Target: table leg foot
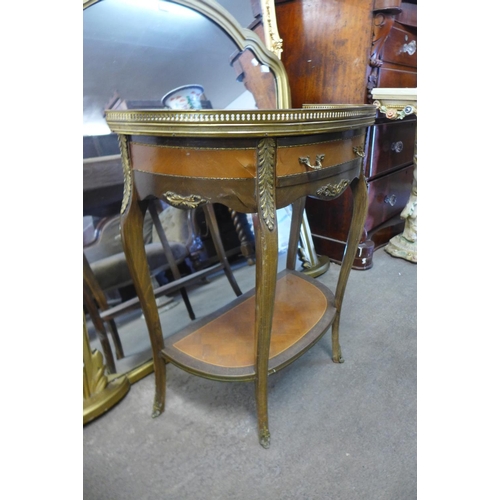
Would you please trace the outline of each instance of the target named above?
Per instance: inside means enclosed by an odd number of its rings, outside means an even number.
[[[152,418],[156,418],[160,416],[163,412],[163,410],[159,408],[158,408],[156,404],[153,405]]]
[[[260,434],[259,441],[262,447],[266,449],[270,447],[271,438],[270,440],[270,433],[267,427],[265,427],[260,430]]]

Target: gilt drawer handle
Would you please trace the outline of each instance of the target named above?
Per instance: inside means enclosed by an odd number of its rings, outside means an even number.
[[[412,40],[411,42],[403,44],[403,45],[400,52],[402,53],[406,53],[411,56],[412,55],[416,52],[417,49],[415,40]]]
[[[316,160],[315,165],[311,165],[310,162],[310,158],[309,156],[303,157],[299,157],[299,163],[306,165],[309,168],[316,169],[314,170],[321,169],[322,167],[322,162],[325,158],[325,154],[320,154],[316,155]]]
[[[403,148],[404,146],[402,141],[398,141],[391,144],[391,150],[397,152],[395,153],[399,153],[403,151]]]
[[[395,206],[397,199],[396,195],[392,194],[391,196],[386,196],[384,200],[384,202],[388,204],[392,207]]]
[[[353,152],[360,157],[363,158],[367,155],[365,155],[364,147],[362,146],[356,146],[358,147],[353,147]]]

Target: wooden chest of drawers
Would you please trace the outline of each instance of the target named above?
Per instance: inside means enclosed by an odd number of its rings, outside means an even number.
[[[289,76],[293,105],[371,102],[370,90],[376,87],[417,87],[417,0],[351,0],[347,2],[336,0],[275,0],[279,34],[283,39],[282,59]],[[414,117],[408,117],[403,120],[391,121],[380,115],[367,134],[365,165],[365,175],[368,181],[369,207],[363,236],[358,249],[353,268],[368,269],[373,265],[372,256],[375,249],[386,244],[393,236],[403,231],[404,224],[399,216],[411,192],[416,121]],[[347,190],[341,197],[329,202],[308,197],[306,209],[316,251],[336,262],[341,262],[348,233],[348,216],[352,211],[352,196]]]
[[[384,245],[394,236],[404,230],[404,223],[400,215],[410,195],[413,176],[413,154],[416,120],[412,119],[398,124],[393,122],[387,123],[382,121],[370,129],[368,135],[368,150],[365,166],[365,174],[368,184],[368,212],[362,236],[353,265],[353,269],[364,270],[373,267],[373,251]],[[352,201],[350,193],[346,191],[341,197],[331,201],[326,201],[310,198],[305,203],[312,235],[317,253],[328,257],[335,262],[341,263],[347,239],[348,227],[341,215],[352,211]]]
[[[413,165],[411,165],[396,171],[394,174],[381,177],[369,182],[368,187],[369,208],[365,225],[365,230],[370,231],[395,216],[399,215],[403,209],[408,199],[410,190],[408,188],[412,181]]]
[[[388,123],[384,122],[379,123],[370,129],[370,135],[368,139],[368,151],[365,176],[370,180],[376,177],[412,163],[413,159],[414,139],[416,131],[416,121],[413,117],[400,123],[392,121]]]

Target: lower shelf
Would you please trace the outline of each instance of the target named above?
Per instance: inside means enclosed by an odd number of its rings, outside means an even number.
[[[253,380],[255,376],[255,331],[255,295],[253,290],[236,299],[232,303],[211,315],[196,322],[186,329],[167,338],[162,353],[164,359],[193,374],[217,380]],[[286,270],[278,274],[270,347],[269,373],[273,373],[291,363],[318,341],[331,325],[335,317],[334,296],[331,290],[319,282],[301,273],[294,271]]]

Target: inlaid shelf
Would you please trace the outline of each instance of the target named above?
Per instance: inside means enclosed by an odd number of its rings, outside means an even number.
[[[156,386],[152,416],[159,416],[165,409],[166,362],[169,361],[188,372],[211,379],[229,381],[255,381],[257,415],[260,444],[266,448],[270,445],[267,403],[267,376],[288,365],[309,349],[331,326],[334,362],[342,362],[339,340],[340,311],[348,277],[363,228],[367,204],[367,190],[362,168],[367,127],[374,123],[376,108],[368,105],[340,105],[318,110],[290,109],[274,111],[237,111],[225,112],[213,110],[179,111],[153,110],[107,111],[107,120],[111,130],[119,134],[125,183],[122,211],[122,240],[125,254],[147,325],[152,347]],[[147,264],[142,237],[144,214],[149,203],[156,198],[183,209],[219,203],[239,212],[253,214],[256,252],[256,283],[253,291],[239,297],[213,314],[164,339]],[[353,191],[353,206],[351,227],[335,293],[295,268],[306,196],[332,200],[349,188]],[[278,234],[276,210],[289,205],[293,206],[286,270],[278,274]],[[215,235],[214,244],[222,250],[220,238]]]
[[[161,354],[164,359],[194,374],[212,379],[225,381],[232,380],[248,381],[256,379],[255,359],[255,289],[234,300],[230,305],[217,311],[180,332],[167,338]],[[318,341],[332,324],[336,312],[333,293],[323,284],[295,271],[285,270],[278,274],[271,334],[268,373],[272,374],[291,363]]]

